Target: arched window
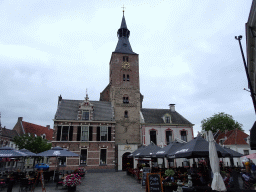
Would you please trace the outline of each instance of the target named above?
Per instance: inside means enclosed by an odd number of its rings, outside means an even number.
[[[123,97],[123,103],[129,103],[129,98],[127,97]]]
[[[128,118],[128,111],[125,111],[124,113],[124,117],[127,118]]]
[[[167,130],[166,133],[166,140],[167,146],[171,141],[172,143],[172,131],[171,130]]]

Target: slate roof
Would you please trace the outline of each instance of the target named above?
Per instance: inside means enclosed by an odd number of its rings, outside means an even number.
[[[72,100],[62,99],[58,107],[55,117],[56,120],[77,120],[77,117],[79,108],[79,104],[83,102],[85,100]],[[114,121],[113,114],[114,114],[114,110],[112,106],[111,107],[111,102],[101,101],[90,101],[91,105],[92,103],[94,107],[93,118],[94,121]]]
[[[119,36],[118,42],[116,48],[114,52],[120,53],[135,54],[137,53],[133,52],[132,48],[129,41],[129,33],[130,33],[128,29],[127,30],[126,20],[125,22],[125,17],[123,16],[120,29],[118,30],[118,34],[122,28],[123,29],[126,31],[128,30],[128,35],[126,36]]]
[[[171,120],[172,124],[191,124],[192,126],[192,123],[190,122],[181,115],[176,111],[172,112],[170,109],[154,109],[142,108],[141,110],[143,117],[145,121],[145,123],[150,124],[165,124],[165,123],[162,117],[167,113],[171,115]]]
[[[6,137],[12,138],[12,139],[16,136],[18,136],[18,133],[14,130],[8,129],[3,127],[1,130],[2,131],[1,136]]]
[[[46,135],[46,139],[50,141],[52,140],[53,133],[53,129],[50,129],[47,127],[42,126],[27,122],[23,121],[22,122],[22,123],[25,133],[30,133],[31,135],[35,135],[40,136],[44,134]]]
[[[249,135],[238,129],[234,129],[236,130],[231,130],[226,132],[225,134],[225,132],[221,132],[216,140],[217,143],[219,143],[220,139],[227,137],[227,139],[222,143],[225,145],[236,145],[234,144],[241,145],[248,145],[248,142],[247,144],[246,139]]]

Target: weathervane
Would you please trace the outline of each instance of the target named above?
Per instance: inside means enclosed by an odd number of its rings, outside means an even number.
[[[123,13],[124,15],[124,10],[125,8],[123,4],[123,7],[120,8],[123,8]]]

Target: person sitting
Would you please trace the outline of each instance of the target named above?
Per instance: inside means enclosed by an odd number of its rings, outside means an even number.
[[[230,173],[226,173],[226,177],[224,179],[224,183],[227,189],[228,188],[232,188],[233,186],[233,179],[230,175]]]
[[[242,181],[243,179],[243,184],[245,189],[251,189],[253,184],[255,183],[255,179],[248,173],[243,169],[241,173]]]

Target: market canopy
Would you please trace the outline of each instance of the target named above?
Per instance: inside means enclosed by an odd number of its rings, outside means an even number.
[[[0,150],[0,158],[14,158],[23,157],[27,157],[28,155],[26,153],[22,152],[10,147],[1,147]]]
[[[145,147],[140,151],[136,154],[135,153],[134,157],[139,158],[151,158],[153,154],[154,153],[159,150],[162,149],[156,145],[152,142],[147,146]]]
[[[240,153],[229,148],[224,147],[224,148],[231,156],[232,157],[241,157],[244,155]]]
[[[184,145],[184,143],[174,142],[170,142],[170,144],[169,144],[163,148],[162,148],[154,153],[152,156],[154,157],[161,158],[167,157],[168,154],[170,154],[180,147]]]
[[[169,158],[192,158],[209,157],[209,142],[207,141],[199,135],[195,138],[177,149],[173,152],[170,154],[166,156]],[[219,157],[230,157],[231,155],[222,147],[219,144],[215,143],[218,156]]]
[[[42,152],[36,155],[39,155],[37,156],[52,157],[71,157],[80,156],[77,154],[67,150],[60,147],[53,147],[52,149]]]
[[[37,157],[38,155],[24,148],[18,151],[28,154],[27,155],[27,156],[32,157]]]

